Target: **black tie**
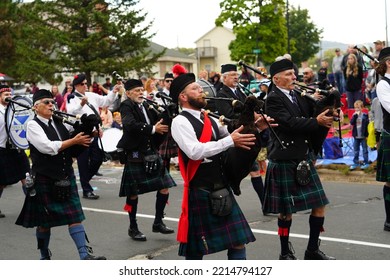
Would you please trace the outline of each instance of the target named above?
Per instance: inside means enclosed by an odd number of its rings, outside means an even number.
[[[293,91],[290,91],[289,95],[290,95],[294,104],[299,107],[296,96]]]

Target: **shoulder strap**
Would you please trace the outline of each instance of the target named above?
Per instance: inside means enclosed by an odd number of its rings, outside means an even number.
[[[388,82],[390,86],[390,79],[384,76],[382,76],[382,79]]]

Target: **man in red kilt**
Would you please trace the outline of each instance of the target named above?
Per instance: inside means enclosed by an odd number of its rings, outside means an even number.
[[[6,109],[9,103],[7,100],[11,98],[11,93],[12,89],[6,85],[0,85],[0,197],[2,196],[3,190],[7,185],[11,185],[21,181],[24,192],[25,192],[25,176],[27,172],[30,172],[30,166],[29,161],[24,151],[15,147],[12,143],[6,131],[6,126],[5,119]],[[0,218],[4,218],[5,216],[0,210]]]
[[[329,203],[324,191],[313,162],[312,141],[320,131],[329,129],[333,121],[333,116],[326,116],[327,110],[313,118],[314,110],[313,105],[304,97],[295,93],[293,84],[296,80],[293,64],[290,60],[284,59],[273,63],[270,67],[270,72],[273,84],[267,98],[265,108],[267,115],[275,119],[279,126],[274,129],[281,142],[276,139],[275,135],[270,134],[271,139],[268,149],[268,164],[265,182],[265,201],[263,209],[266,212],[279,214],[278,221],[278,230],[281,246],[280,260],[295,260],[294,251],[289,240],[290,229],[292,222],[292,214],[298,211],[311,209],[311,214],[309,219],[310,235],[308,244],[304,259],[315,260],[325,260],[336,259],[322,252],[319,248],[319,236],[323,228],[325,212],[325,205]]]
[[[91,140],[90,136],[81,132],[71,138],[68,130],[61,120],[52,117],[55,102],[50,91],[42,89],[36,92],[33,97],[33,104],[36,115],[27,125],[27,139],[29,143],[32,162],[32,173],[34,180],[35,195],[26,195],[23,207],[15,224],[28,228],[36,227],[36,237],[42,260],[51,260],[51,253],[49,249],[49,245],[52,227],[67,225],[69,233],[74,242],[81,260],[106,260],[105,256],[91,256],[92,249],[86,245],[87,239],[84,227],[81,223],[85,218],[81,205],[72,164],[74,154],[72,148],[78,145],[89,147]]]
[[[152,231],[164,234],[173,234],[174,230],[166,226],[163,221],[165,207],[168,201],[169,195],[169,188],[176,186],[175,182],[163,164],[162,159],[158,152],[159,147],[168,132],[168,125],[163,124],[163,120],[161,120],[154,110],[147,110],[148,106],[144,101],[143,94],[144,88],[141,80],[130,79],[125,82],[124,86],[126,91],[127,99],[120,104],[120,112],[122,117],[123,131],[123,135],[116,147],[124,151],[121,155],[121,163],[125,164],[122,177],[119,195],[121,197],[126,197],[126,203],[124,209],[129,215],[130,225],[128,230],[128,234],[133,240],[140,241],[146,241],[146,236],[139,230],[136,218],[138,206],[138,196],[145,193],[156,191],[155,216]]]
[[[189,260],[200,260],[205,255],[227,250],[228,259],[235,260],[246,260],[246,251],[245,244],[256,240],[241,210],[232,193],[231,189],[223,178],[223,172],[221,164],[221,154],[231,147],[237,147],[249,150],[255,143],[256,139],[254,134],[241,134],[243,126],[229,134],[227,128],[208,116],[207,112],[200,110],[207,105],[202,86],[197,83],[193,73],[187,73],[179,76],[174,79],[171,86],[171,96],[174,102],[179,103],[183,111],[173,119],[171,128],[173,137],[179,147],[179,161],[180,171],[184,181],[184,186],[181,218],[180,216],[177,239],[180,243],[179,254]],[[217,193],[224,193],[224,204],[232,207],[212,207],[209,199]],[[266,129],[266,124],[263,119],[256,123],[259,129]],[[222,211],[213,211],[217,209]]]

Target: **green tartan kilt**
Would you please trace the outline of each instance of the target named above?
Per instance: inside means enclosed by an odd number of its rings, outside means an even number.
[[[386,182],[390,182],[390,134],[385,131],[382,131],[381,136],[380,146],[378,150],[377,163],[376,181]]]
[[[298,161],[275,161],[269,160],[265,181],[265,195],[263,209],[264,212],[289,214],[299,211],[321,207],[329,203],[317,172],[311,159],[309,159],[308,162],[310,166],[310,181],[307,185],[302,186],[297,183],[295,178],[296,174],[296,169],[299,163]]]
[[[38,226],[47,228],[78,223],[82,222],[85,218],[80,201],[78,190],[74,176],[71,180],[71,195],[68,201],[64,202],[53,201],[50,190],[53,184],[51,181],[41,182],[35,182],[36,196],[31,197],[26,195],[23,207],[16,221],[16,224],[27,228]]]
[[[176,186],[175,182],[164,166],[163,166],[161,157],[159,157],[160,164],[161,170],[153,174],[146,173],[145,166],[143,162],[128,162],[125,164],[122,176],[119,194],[119,197],[125,197],[131,195],[138,195]]]
[[[16,149],[0,149],[0,185],[9,185],[14,184],[25,178],[25,174],[30,171],[30,164],[27,156],[24,150]]]
[[[190,188],[189,197],[189,220],[188,243],[181,243],[179,249],[179,256],[201,256],[214,253],[251,242],[256,240],[247,221],[233,195],[233,207],[232,212],[229,216],[221,217],[210,214],[210,207],[209,192],[194,188]]]

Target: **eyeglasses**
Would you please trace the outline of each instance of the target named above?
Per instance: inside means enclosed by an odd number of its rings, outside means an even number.
[[[170,83],[174,80],[165,80],[165,82]]]
[[[88,82],[83,82],[83,83],[78,84],[81,85],[83,86],[88,84],[86,83]]]
[[[55,104],[56,104],[55,100],[46,100],[39,102],[42,103],[46,105],[50,104],[50,103],[54,105]]]

